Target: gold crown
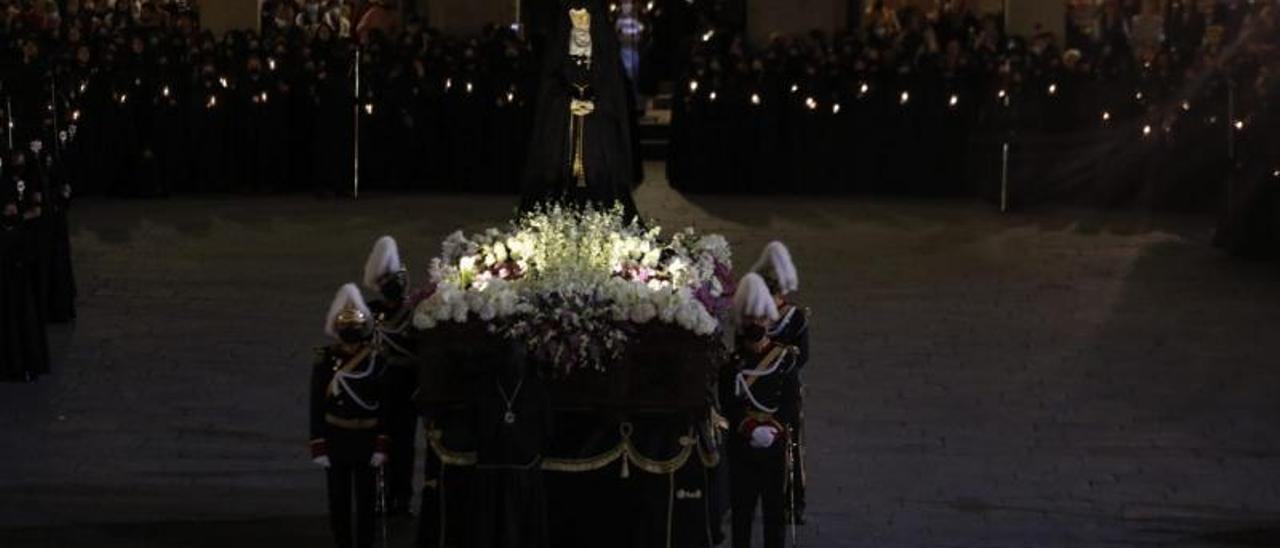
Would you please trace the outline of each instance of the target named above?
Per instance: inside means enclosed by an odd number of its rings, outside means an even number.
[[[586,9],[570,9],[569,14],[572,24],[575,29],[586,30],[590,30],[591,19],[590,12]]]

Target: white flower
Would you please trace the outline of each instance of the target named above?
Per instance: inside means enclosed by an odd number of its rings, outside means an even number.
[[[459,270],[465,275],[474,273],[477,265],[478,257],[469,255],[462,257],[459,261]]]
[[[479,319],[485,322],[489,322],[496,318],[498,314],[495,304],[491,301],[485,303],[479,308],[478,315]]]
[[[637,324],[644,324],[653,320],[657,314],[657,310],[653,303],[649,302],[641,302],[635,304],[630,310],[630,321]]]
[[[455,231],[446,238],[442,245],[443,257],[445,260],[451,262],[461,256],[470,252],[472,245],[461,231]]]
[[[705,336],[715,333],[718,326],[717,320],[708,312],[704,308],[701,320],[695,330],[697,334]]]
[[[616,355],[625,348],[628,338],[618,325],[625,323],[644,324],[658,320],[703,335],[714,333],[720,325],[694,296],[696,289],[707,288],[717,297],[725,290],[715,276],[717,262],[729,265],[728,241],[717,235],[701,235],[688,228],[664,240],[660,227],[645,228],[626,221],[621,209],[578,212],[554,205],[521,217],[505,228],[490,228],[471,237],[456,231],[445,239],[442,255],[430,263],[430,276],[437,290],[415,310],[414,325],[425,330],[447,321],[465,322],[473,316],[497,329],[509,329],[535,344],[550,344],[549,351],[562,352],[565,337],[588,336],[593,342],[563,357],[581,366],[601,368],[600,355]],[[546,306],[553,294],[566,300],[554,310]]]
[[[657,308],[658,318],[665,323],[673,323],[680,304],[678,293],[668,290],[662,291],[654,291],[652,294],[652,304]]]

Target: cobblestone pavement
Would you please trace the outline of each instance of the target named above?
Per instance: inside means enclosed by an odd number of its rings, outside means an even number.
[[[691,224],[727,235],[745,267],[769,238],[790,242],[803,277],[800,299],[815,309],[814,356],[808,374],[812,523],[801,533],[808,546],[1171,546],[1278,545],[1280,537],[1280,267],[1228,259],[1207,244],[1212,224],[1204,219],[1057,210],[998,216],[985,203],[771,197],[684,198],[656,182],[640,189],[640,207],[670,228]],[[513,199],[481,196],[373,196],[355,202],[293,197],[185,198],[166,201],[85,201],[74,212],[73,241],[82,295],[78,323],[54,330],[55,374],[33,385],[0,386],[0,546],[128,546],[323,545],[322,475],[305,459],[305,391],[311,347],[322,342],[321,319],[337,284],[357,277],[369,244],[382,233],[397,235],[417,276],[447,231],[490,225],[509,216]],[[411,528],[400,525],[396,543],[408,543]]]

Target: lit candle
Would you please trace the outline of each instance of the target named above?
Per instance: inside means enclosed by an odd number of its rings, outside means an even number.
[[[817,101],[811,97],[807,97],[805,103],[807,107],[811,110],[815,110],[818,106]]]
[[[949,99],[948,103],[950,107],[955,108],[958,104],[958,95],[954,94],[952,94]]]
[[[910,95],[908,91],[903,91],[900,95],[900,104],[904,105],[908,103],[910,99]]]
[[[717,98],[717,94],[715,91],[711,91],[709,95],[709,100],[714,102]]]
[[[691,80],[689,84],[689,89],[691,93],[696,93],[699,87],[699,83],[695,80]]]
[[[1110,120],[1111,119],[1111,115],[1108,111],[1104,111],[1102,114],[1102,120],[1105,122]]]
[[[1148,124],[1149,125],[1144,125],[1142,129],[1142,134],[1144,138],[1149,136],[1150,135],[1152,130],[1150,125]]]
[[[758,93],[753,93],[750,98],[751,102],[752,105],[759,106],[761,103],[761,99]]]
[[[1048,88],[1048,93],[1051,97],[1052,96],[1056,95],[1057,87],[1056,83],[1051,83]]]
[[[839,113],[841,109],[841,105],[838,103],[834,103],[832,109],[832,113],[835,114],[839,114]]]

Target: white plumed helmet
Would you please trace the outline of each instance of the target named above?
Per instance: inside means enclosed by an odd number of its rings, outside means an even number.
[[[760,258],[752,268],[752,272],[758,273],[776,285],[775,289],[784,296],[799,289],[798,274],[788,249],[784,244],[778,241],[773,241],[766,245]]]
[[[377,291],[381,288],[379,282],[386,274],[398,272],[403,269],[397,243],[391,236],[382,236],[376,242],[365,264],[363,275],[363,286],[372,291]]]
[[[348,282],[339,288],[329,309],[325,323],[325,333],[332,338],[338,338],[339,324],[343,321],[361,321],[366,324],[372,319],[372,315],[356,285]]]
[[[734,298],[734,308],[735,318],[739,320],[746,318],[766,318],[771,321],[779,320],[779,314],[776,303],[763,277],[753,271],[744,276],[738,283]]]

